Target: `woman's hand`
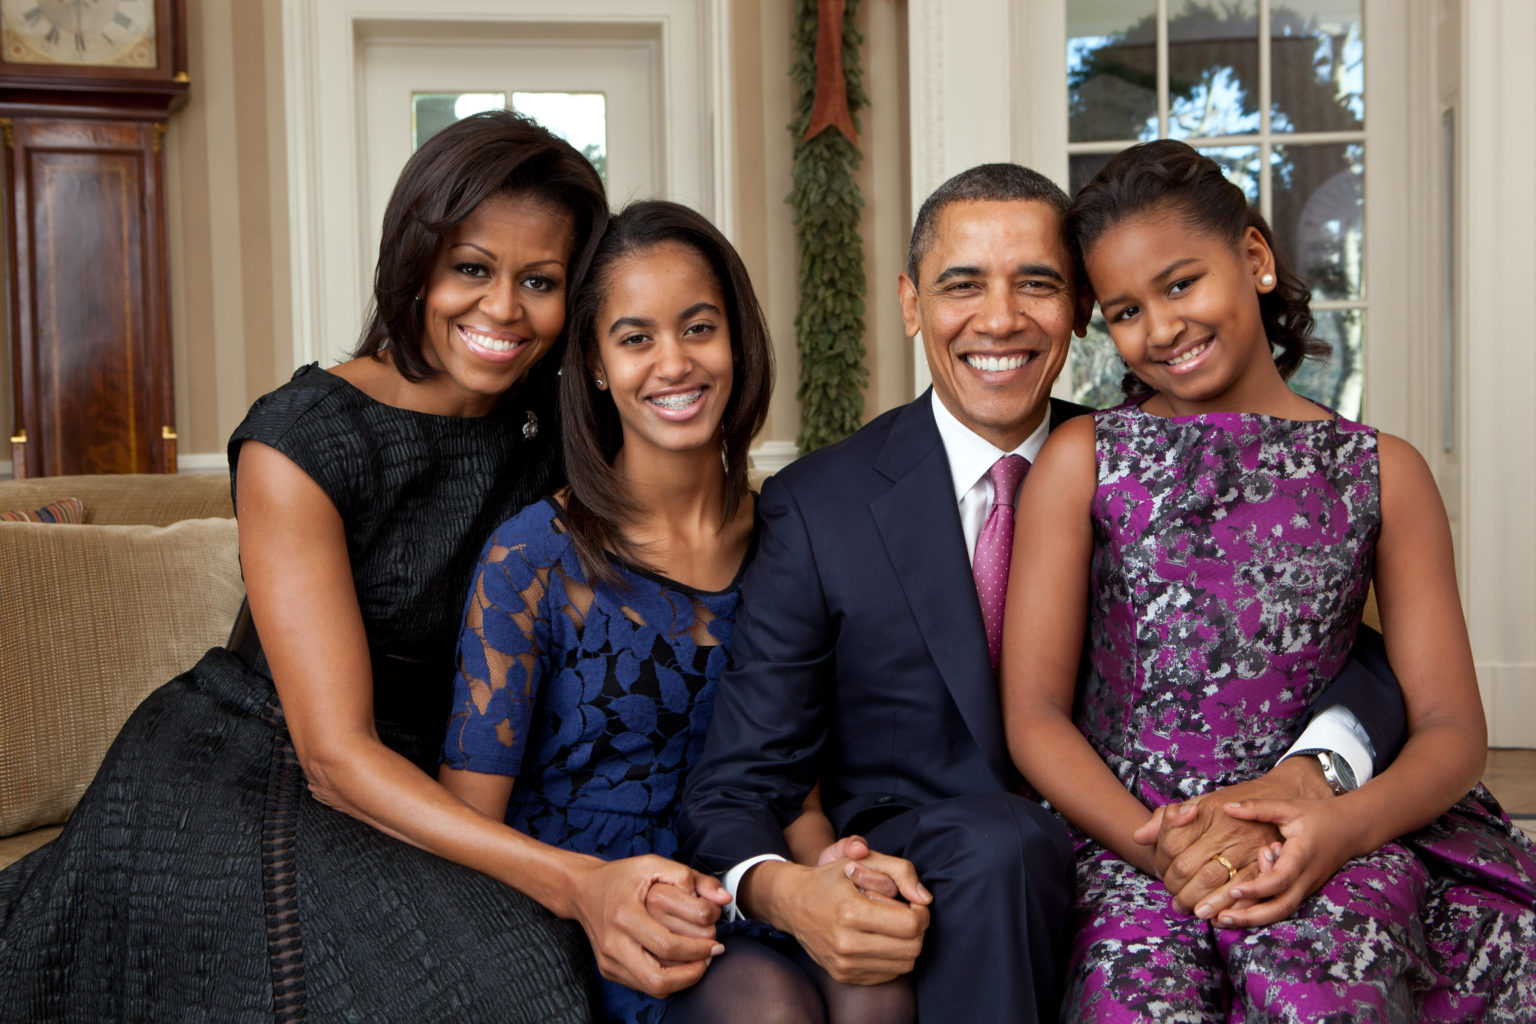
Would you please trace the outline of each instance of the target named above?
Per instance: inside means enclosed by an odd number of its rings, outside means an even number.
[[[1271,924],[1292,916],[1302,900],[1319,890],[1351,857],[1360,840],[1356,828],[1359,816],[1350,809],[1350,800],[1342,797],[1310,800],[1245,800],[1224,805],[1223,810],[1233,817],[1249,821],[1268,822],[1278,826],[1284,842],[1272,844],[1259,851],[1256,873],[1227,888],[1227,895],[1238,902],[1216,915],[1216,923],[1223,927],[1253,927]]]
[[[725,950],[714,937],[713,923],[731,898],[718,881],[671,860],[653,854],[608,862],[592,858],[573,877],[571,895],[574,916],[585,929],[602,976],[656,997],[665,997],[697,982],[712,958]]]

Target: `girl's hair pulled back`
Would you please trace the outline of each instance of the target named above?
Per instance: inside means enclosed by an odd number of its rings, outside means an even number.
[[[1214,234],[1237,246],[1248,227],[1257,229],[1274,256],[1275,289],[1259,295],[1261,319],[1279,373],[1288,380],[1306,358],[1326,358],[1332,347],[1311,335],[1314,327],[1308,287],[1292,269],[1287,254],[1276,245],[1270,227],[1258,210],[1250,206],[1242,190],[1226,178],[1218,164],[1183,142],[1164,139],[1129,147],[1114,156],[1077,195],[1066,213],[1065,227],[1080,274],[1085,274],[1085,256],[1104,234],[1128,219],[1160,211],[1171,212],[1193,230]],[[1122,387],[1132,398],[1151,390],[1128,372]]]

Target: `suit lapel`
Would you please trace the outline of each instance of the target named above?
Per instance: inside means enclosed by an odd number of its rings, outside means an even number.
[[[928,392],[901,412],[874,467],[893,482],[890,489],[870,503],[872,516],[928,650],[977,745],[1000,781],[1006,784],[1013,777],[1001,725],[996,682],[988,657],[985,637],[948,463],[933,417]]]

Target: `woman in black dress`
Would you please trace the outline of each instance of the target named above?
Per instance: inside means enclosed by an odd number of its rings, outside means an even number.
[[[429,775],[442,740],[462,596],[484,538],[503,520],[559,482],[554,376],[568,293],[579,281],[608,217],[600,179],[574,149],[515,114],[480,114],[443,130],[409,161],[386,210],[371,322],[354,359],[328,371],[311,365],[256,403],[229,443],[250,614],[230,642],[148,698],[128,721],[61,837],[0,875],[0,1020],[487,1020],[576,1021],[588,1016],[584,934],[503,882],[514,831],[476,814]],[[598,933],[613,927],[616,908],[577,895],[571,914]],[[712,940],[678,938],[676,960],[706,960]]]

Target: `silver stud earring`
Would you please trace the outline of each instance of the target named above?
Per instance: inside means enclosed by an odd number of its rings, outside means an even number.
[[[1275,277],[1271,274],[1267,273],[1261,276],[1260,281],[1261,285],[1266,287],[1273,286],[1275,282]]]
[[[606,387],[604,380],[600,377],[594,377],[594,383],[599,390],[604,390]]]

